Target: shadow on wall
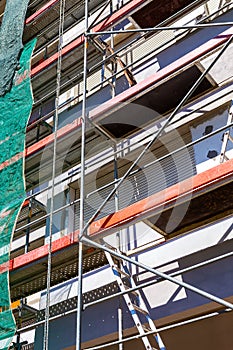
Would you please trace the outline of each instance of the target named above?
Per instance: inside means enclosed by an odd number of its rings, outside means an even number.
[[[179,314],[182,318],[188,310],[204,306],[211,301],[184,289],[169,282],[161,282],[158,284],[144,289],[144,294],[147,300],[147,305],[154,320],[170,316]],[[194,270],[177,277],[181,279],[185,282],[215,295],[219,297],[224,298],[232,296],[233,274],[232,275],[233,257],[230,257]],[[86,309],[82,314],[83,320],[82,335],[83,343],[88,341],[113,334],[117,331],[117,310],[119,306],[119,300],[115,299],[102,303]],[[212,258],[232,251],[233,247],[233,239],[227,241],[190,255],[170,262],[168,264],[158,267],[162,272],[171,273],[189,267]],[[67,316],[51,322],[50,335],[50,348],[56,350],[72,347],[75,343],[76,325],[76,314],[71,314]],[[123,313],[123,325],[124,329],[133,328],[133,323],[128,311],[122,301]],[[43,327],[38,327],[36,333],[35,350],[40,350],[42,345],[43,331]],[[151,274],[143,272],[138,277],[141,283],[152,280]],[[176,350],[178,348],[172,346],[167,348]],[[92,274],[93,278],[98,278],[97,274]],[[198,328],[197,333],[201,330]],[[183,344],[181,349],[184,349]]]

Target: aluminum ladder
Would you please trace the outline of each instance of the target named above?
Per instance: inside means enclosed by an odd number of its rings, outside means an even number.
[[[149,314],[149,312],[146,306],[141,294],[139,290],[135,291],[129,291],[128,293],[122,294],[128,309],[140,335],[143,343],[146,350],[166,350],[165,346],[159,334],[158,333],[155,325]],[[123,260],[110,254],[111,253],[105,251],[106,257],[114,275],[116,281],[121,292],[127,292],[128,289],[136,287],[134,280],[127,267]],[[154,336],[157,343],[158,347],[152,346],[148,338],[147,332],[152,332],[150,331],[154,331],[155,335]],[[145,327],[142,323],[139,314],[144,317],[146,322],[148,323],[149,327]]]
[[[226,151],[228,143],[228,141],[231,141],[233,144],[233,138],[230,133],[230,126],[227,131],[224,132],[222,140],[222,144],[220,156],[220,163],[222,163],[226,160],[230,160],[229,159],[226,155]],[[231,101],[231,106],[228,113],[227,125],[230,125],[233,121],[233,101]]]

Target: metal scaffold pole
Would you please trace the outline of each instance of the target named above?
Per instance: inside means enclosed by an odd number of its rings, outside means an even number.
[[[174,118],[180,110],[192,95],[197,88],[216,63],[226,50],[232,43],[233,39],[233,35],[231,35],[219,52],[207,68],[203,72],[200,76],[192,86],[177,106],[166,120],[162,127],[158,129],[158,130],[154,135],[150,142],[145,146],[143,150],[121,178],[121,179],[113,189],[104,200],[102,203],[88,221],[80,232],[80,239],[82,239],[82,236],[85,235],[89,227],[93,221],[97,218],[101,211],[105,206],[106,204],[113,196],[124,181],[135,167],[154,143],[162,134],[166,127],[170,125]]]
[[[203,290],[187,283],[182,282],[175,278],[167,275],[159,271],[123,255],[122,254],[96,242],[94,242],[86,236],[86,232],[89,226],[98,215],[102,209],[108,201],[116,193],[118,189],[121,184],[144,154],[145,152],[161,134],[167,125],[168,126],[173,119],[176,114],[192,94],[204,78],[224,52],[229,46],[232,42],[233,36],[231,36],[210,65],[202,74],[174,110],[166,121],[162,128],[158,131],[154,137],[144,149],[130,168],[126,172],[122,178],[112,191],[103,202],[94,214],[80,232],[81,232],[80,239],[84,244],[92,245],[94,248],[101,249],[115,257],[119,258],[124,260],[148,271],[166,280],[176,284],[202,296],[203,297],[213,301],[230,309],[233,310],[233,304],[225,300]],[[121,339],[116,344],[122,345]]]
[[[122,299],[120,296],[119,300],[118,309],[118,336],[120,342],[123,339],[123,320],[122,303]],[[116,184],[117,182],[119,177],[118,170],[118,158],[117,149],[116,145],[113,146],[114,150],[114,178]],[[119,192],[118,190],[115,194],[115,211],[118,211],[119,209]],[[121,247],[121,231],[119,230],[116,234],[117,241],[116,243],[119,250]],[[123,345],[121,342],[119,343],[118,348],[119,350],[123,350]]]
[[[201,29],[204,28],[219,27],[232,26],[233,22],[221,22],[217,23],[208,23],[191,25],[175,26],[160,26],[149,28],[132,29],[120,30],[112,30],[111,33],[114,34],[139,33],[141,33],[145,32],[145,33],[161,31],[170,30],[170,31],[181,30]],[[99,31],[97,32],[90,33],[87,35],[92,36],[106,35],[110,32],[106,31]]]
[[[82,12],[82,20],[84,19],[83,34],[79,36],[82,37],[80,46],[84,44],[81,56],[81,64],[83,68],[81,68],[82,72],[76,72],[77,67],[72,68],[75,75],[71,76],[69,83],[63,79],[61,80],[62,49],[63,27],[66,27],[66,22],[64,26],[65,2],[66,0],[59,0],[60,3],[59,49],[58,49],[58,64],[57,64],[57,88],[56,88],[56,104],[55,104],[53,158],[52,163],[52,177],[49,186],[40,190],[41,193],[50,189],[51,192],[51,209],[49,213],[40,214],[44,216],[31,220],[30,215],[28,221],[22,227],[19,227],[16,230],[18,232],[23,229],[27,229],[28,243],[31,228],[36,223],[42,222],[42,220],[49,219],[49,236],[48,239],[48,274],[47,274],[47,288],[45,297],[46,299],[45,317],[36,323],[36,326],[44,327],[43,350],[49,350],[49,329],[51,324],[51,320],[54,321],[62,317],[70,315],[72,312],[76,322],[76,332],[75,335],[73,333],[72,344],[75,344],[74,347],[77,350],[84,349],[85,331],[83,324],[83,311],[94,305],[109,301],[118,297],[118,337],[114,335],[117,340],[103,345],[92,345],[93,347],[87,348],[89,350],[106,348],[110,346],[118,347],[119,350],[123,350],[127,341],[140,339],[145,336],[140,333],[131,337],[127,336],[129,334],[125,326],[125,309],[124,299],[123,298],[127,294],[138,291],[137,295],[142,292],[143,295],[143,289],[151,285],[155,285],[164,281],[170,282],[175,285],[190,291],[219,305],[216,306],[217,311],[205,315],[204,313],[189,320],[173,323],[172,322],[156,330],[149,330],[148,335],[151,335],[220,314],[221,310],[224,312],[230,312],[233,311],[233,303],[198,287],[192,284],[186,283],[180,280],[178,276],[185,273],[233,255],[233,252],[231,252],[171,273],[162,273],[159,268],[154,268],[153,262],[151,262],[147,265],[142,263],[140,258],[141,251],[148,249],[149,244],[145,246],[139,245],[139,248],[131,251],[128,250],[126,254],[121,252],[122,245],[125,243],[123,239],[123,230],[121,235],[121,227],[131,227],[132,221],[128,224],[129,221],[124,222],[124,226],[121,224],[123,220],[121,221],[119,219],[113,229],[109,226],[101,226],[100,229],[97,226],[96,222],[93,221],[101,215],[105,214],[103,210],[110,200],[115,200],[115,213],[121,209],[129,209],[125,207],[122,199],[119,206],[119,190],[125,180],[127,181],[127,177],[138,173],[137,172],[144,170],[144,167],[150,170],[151,163],[146,158],[144,165],[139,170],[137,166],[141,159],[146,155],[147,150],[153,147],[152,146],[165,131],[165,129],[178,119],[174,118],[179,112],[184,111],[180,109],[186,105],[196,89],[196,90],[225,51],[233,42],[233,35],[230,34],[225,36],[228,38],[229,35],[231,35],[229,39],[224,39],[227,42],[220,47],[219,52],[217,51],[216,55],[210,65],[207,68],[203,68],[203,71],[195,83],[191,83],[193,85],[179,103],[176,106],[170,114],[170,111],[164,124],[161,123],[161,126],[152,134],[148,136],[148,142],[143,140],[142,146],[138,147],[135,152],[130,143],[130,151],[133,157],[137,158],[131,162],[130,167],[124,173],[122,176],[122,170],[126,169],[122,165],[123,161],[119,158],[121,154],[118,148],[118,142],[114,139],[115,136],[108,136],[108,131],[105,130],[104,127],[102,131],[102,121],[105,115],[100,118],[98,113],[101,114],[98,110],[92,114],[94,117],[89,121],[89,108],[87,100],[97,86],[100,90],[98,90],[98,93],[104,93],[104,90],[101,91],[101,85],[106,86],[104,84],[109,83],[112,88],[112,97],[118,94],[118,88],[116,93],[117,77],[121,77],[121,73],[124,73],[127,68],[132,67],[132,71],[134,72],[136,59],[133,59],[134,50],[141,46],[141,39],[147,39],[147,34],[152,34],[162,31],[179,31],[176,38],[181,36],[187,32],[193,32],[192,29],[213,28],[233,25],[233,22],[225,22],[225,23],[198,23],[196,25],[174,26],[172,27],[162,23],[160,26],[140,29],[140,27],[136,29],[123,29],[128,27],[123,27],[122,30],[116,30],[119,27],[111,22],[111,27],[103,26],[106,30],[94,31],[92,27],[96,22],[98,24],[109,5],[112,16],[113,11],[113,4],[115,6],[115,2],[113,0],[108,0],[91,25],[90,23],[93,16],[92,4],[90,0],[83,0],[80,6],[82,6],[82,11],[84,11],[84,17]],[[79,202],[79,212],[76,215],[79,216],[79,231],[78,244],[76,238],[78,230],[72,233],[70,231],[67,231],[71,238],[69,242],[65,244],[63,240],[59,248],[63,252],[67,246],[67,252],[72,244],[75,250],[78,250],[74,264],[72,259],[72,268],[75,266],[72,278],[77,275],[77,279],[75,283],[77,292],[77,307],[75,303],[74,307],[73,300],[71,300],[73,310],[70,309],[62,314],[59,309],[58,311],[60,314],[53,315],[50,306],[51,281],[53,281],[52,268],[54,268],[55,264],[54,262],[52,266],[52,254],[57,251],[52,249],[54,215],[63,211],[63,210],[72,207],[72,220],[74,213],[76,211],[75,206]],[[106,293],[102,295],[107,295],[101,299],[99,295],[96,296],[97,299],[86,304],[85,305],[83,299],[84,288],[83,283],[85,285],[85,267],[87,272],[89,270],[86,268],[86,260],[88,256],[85,251],[84,246],[94,247],[93,251],[97,255],[100,251],[102,260],[102,256],[110,254],[114,260],[114,262],[117,268],[120,266],[123,266],[123,262],[125,266],[133,266],[132,273],[130,268],[129,281],[137,276],[139,269],[148,272],[154,276],[153,281],[150,280],[144,283],[138,277],[137,284],[126,284],[127,289],[115,292],[115,289],[112,289],[111,293],[114,293],[110,295]],[[61,179],[56,178],[56,162],[58,160],[60,148],[57,149],[57,142],[63,142],[63,139],[57,141],[57,135],[59,136],[58,116],[59,117],[60,109],[65,106],[59,104],[60,93],[63,93],[65,87],[71,82],[74,84],[77,81],[78,76],[78,84],[80,84],[80,78],[83,83],[83,91],[80,92],[79,97],[82,96],[81,117],[79,118],[81,121],[80,125],[81,132],[81,147],[79,143],[77,148],[72,148],[72,152],[76,152],[78,147],[80,153],[80,162],[77,166],[76,158],[67,159],[68,164],[70,161],[69,168],[64,168],[64,178]],[[103,156],[100,164],[99,149],[97,150],[97,157],[95,153],[95,159],[91,159],[92,153],[88,160],[87,150],[89,148],[89,130],[88,130],[88,136],[86,134],[88,128],[87,123],[94,126],[96,129],[96,134],[109,137],[113,144],[110,143],[114,151],[111,153],[111,163],[113,159],[114,164],[114,180],[111,183],[104,182],[104,185],[102,186],[102,177],[103,179],[106,173],[106,169],[104,175],[100,174],[100,188],[95,189],[96,192],[102,190],[102,188],[110,188],[110,190],[104,199],[100,203],[96,202],[97,208],[93,215],[92,212],[89,214],[86,209],[88,198],[91,198],[93,204],[94,200],[92,198],[93,192],[89,189],[89,192],[87,190],[89,182],[89,172],[86,172],[87,167],[90,165],[93,167],[93,163],[96,169],[98,166],[109,162],[109,154]],[[56,186],[59,184],[59,181],[62,183],[64,182],[64,178],[67,180],[68,178],[70,182],[67,184],[71,187],[75,184],[74,188],[71,189],[76,191],[77,187],[75,187],[77,183],[79,181],[80,195],[78,199],[75,192],[75,199],[73,199],[65,202],[65,205],[59,207],[57,210],[55,199],[54,200]],[[220,129],[221,131],[226,129],[226,125],[187,144],[178,149],[173,150],[168,154],[163,155],[152,162],[159,162],[179,152],[182,148],[185,148],[192,146],[218,133]],[[95,70],[100,67],[101,64],[109,69],[113,75],[107,75],[101,83],[95,83],[94,87],[92,87],[91,74],[95,73]],[[101,41],[102,37],[109,35],[110,39],[108,37],[106,40],[109,54],[106,54],[99,63],[98,60],[94,60],[96,56],[96,52],[92,53],[92,49],[98,49],[98,40]],[[137,100],[140,96],[147,93],[146,85],[142,85],[141,90],[133,95],[124,95],[126,101],[126,106],[131,100],[134,101]],[[103,236],[108,234],[115,234],[118,240],[117,249],[113,248],[105,242],[104,238],[107,236]],[[161,82],[166,81],[165,78],[168,76],[169,82],[173,77],[171,70],[168,70],[167,76],[163,73]],[[120,40],[122,40],[121,47],[119,47],[117,40],[114,41],[115,35],[123,35]],[[169,39],[169,35],[166,43],[163,42],[159,44],[159,48],[165,47],[169,42],[169,46],[173,39]],[[140,222],[144,223],[143,216],[139,216],[135,220],[133,216],[133,224],[136,222],[135,226],[141,220]],[[149,53],[145,50],[146,54],[139,55],[138,62],[140,62],[140,65],[144,62],[144,57]],[[29,208],[31,210],[31,202],[38,193],[33,193],[28,197],[30,200]],[[18,337],[24,331],[33,328],[31,325],[27,326],[19,331]],[[174,66],[176,64],[176,70],[174,70],[174,78],[179,72],[178,68],[180,67],[174,60]],[[119,61],[116,60],[126,61],[125,67],[124,65],[122,69],[117,69],[117,65],[121,68]],[[132,41],[128,44],[128,39],[126,40],[123,38],[132,33]],[[114,101],[113,106],[106,113],[112,113],[111,118],[114,119],[113,108],[115,108]],[[148,213],[144,210],[146,218],[152,219],[152,211]],[[98,263],[93,259],[93,265],[98,274]],[[187,62],[193,62],[193,61],[184,60],[184,68],[189,67]],[[228,128],[233,125],[233,121],[231,119],[227,125]],[[99,341],[100,338],[93,337],[93,343]],[[158,51],[158,46],[152,49],[154,53]],[[92,292],[95,291],[92,286],[86,291],[89,293],[92,287]],[[196,109],[196,95],[193,96],[195,98],[195,104],[193,104]],[[133,42],[139,46],[130,46]],[[78,46],[73,46],[75,50],[79,50]],[[135,196],[135,202],[141,198]],[[74,94],[74,101],[77,99],[76,93]],[[138,236],[135,234],[135,239],[139,241]],[[132,60],[128,58],[132,52]],[[106,264],[105,260],[101,261],[101,264]],[[104,227],[103,232],[97,231]],[[95,236],[101,239],[95,241]],[[106,281],[104,279],[103,284],[105,288]],[[89,51],[87,47],[93,45]],[[99,45],[99,52],[101,52],[101,45]],[[114,214],[114,210],[107,218]],[[92,227],[95,227],[96,231],[92,231]],[[62,267],[65,266],[66,262],[61,264]],[[95,143],[98,142],[99,138],[96,138]],[[157,84],[156,80],[153,81],[153,84]],[[193,109],[190,114],[196,112]],[[136,143],[133,137],[131,141]],[[204,49],[201,50],[201,54],[203,54]],[[88,230],[90,230],[90,236],[88,235]],[[125,278],[123,273],[121,279]],[[76,229],[76,222],[75,223],[74,231]],[[60,276],[57,283],[60,283]],[[106,147],[104,143],[104,150],[106,150]],[[127,154],[121,159],[126,158]],[[66,101],[66,106],[68,106],[68,102]],[[77,129],[68,129],[72,131]],[[77,180],[79,175],[81,179]],[[76,294],[74,299],[76,303]],[[127,50],[124,49],[129,45]],[[71,135],[71,131],[67,138]],[[88,214],[92,217],[88,218]],[[105,227],[107,227],[106,231],[104,231]],[[185,114],[185,119],[188,114]],[[193,191],[193,188],[188,191]],[[149,194],[146,195],[146,200]],[[163,239],[166,239],[165,234]],[[118,261],[123,261],[119,264]],[[135,269],[138,272],[134,273]],[[152,322],[155,320],[151,318]],[[119,19],[123,22],[122,18]],[[111,228],[107,231],[108,227]],[[25,253],[29,250],[26,249]],[[73,99],[71,106],[73,105]],[[89,171],[92,172],[92,168]],[[94,288],[97,288],[95,284]],[[220,45],[215,47],[218,48]],[[144,297],[147,302],[145,295]],[[88,52],[90,52],[88,57]],[[207,98],[204,100],[206,102]],[[65,171],[68,169],[67,173]]]
[[[96,300],[83,305],[83,309],[85,310],[87,308],[97,304],[102,303],[111,299],[120,297],[127,293],[132,292],[143,289],[143,288],[160,283],[165,280],[162,278],[158,277],[154,279],[154,280],[140,284],[132,288],[129,288],[127,291],[123,292],[118,292]],[[233,256],[233,252],[230,252],[213,258],[202,262],[174,272],[175,273],[168,274],[168,276],[172,277],[176,277],[182,274],[184,274],[197,269],[208,265],[213,263]],[[19,333],[31,330],[40,325],[42,325],[46,322],[43,320],[35,323],[31,325],[26,326],[19,329],[18,330]],[[77,311],[74,309],[58,315],[50,317],[50,321],[58,319],[64,316],[64,315],[68,315],[73,313]],[[218,311],[222,313],[222,310]],[[186,322],[191,322],[191,320],[190,320]]]
[[[218,304],[222,305],[227,308],[233,310],[233,304],[225,300],[194,286],[173,277],[156,269],[152,268],[149,266],[139,262],[136,260],[132,259],[132,258],[113,250],[108,248],[108,247],[100,244],[88,238],[83,236],[82,241],[87,244],[96,248],[101,249],[116,257],[128,262],[153,274],[160,277],[165,280],[169,281],[175,284],[202,296],[203,297],[215,302]]]
[[[81,116],[82,123],[81,146],[81,168],[80,191],[80,233],[83,229],[85,224],[84,219],[84,212],[85,190],[85,148],[86,118],[86,112],[87,114],[86,108],[87,86],[87,63],[88,39],[87,35],[88,25],[88,0],[85,0],[85,18],[84,47],[83,68],[83,90],[82,113],[82,118]],[[81,336],[82,310],[82,303],[83,305],[82,296],[82,288],[83,266],[82,267],[83,259],[83,244],[80,240],[79,244],[78,255],[78,276],[77,311],[77,315],[76,338],[76,350],[81,350]]]

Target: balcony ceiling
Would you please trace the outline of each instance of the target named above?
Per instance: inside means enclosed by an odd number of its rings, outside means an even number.
[[[167,0],[159,1],[153,1],[148,4],[142,8],[132,16],[139,26],[143,28],[148,28],[153,27],[166,20],[170,17],[174,15],[179,11],[189,5],[194,4],[193,6],[196,6],[196,0]],[[199,1],[199,7],[202,2],[204,1]]]

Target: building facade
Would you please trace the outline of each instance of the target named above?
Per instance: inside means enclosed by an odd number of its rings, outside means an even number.
[[[37,42],[31,62],[31,78],[34,103],[26,134],[25,159],[25,182],[27,195],[15,225],[9,264],[11,306],[17,325],[13,348],[43,350],[102,349],[156,349],[161,350],[232,349],[233,337],[231,330],[233,301],[232,252],[233,238],[231,189],[233,168],[232,107],[233,88],[232,45],[233,35],[232,22],[233,4],[228,0],[186,1],[120,0],[102,1],[53,0],[49,1],[29,1],[23,39],[25,45],[37,37]]]

